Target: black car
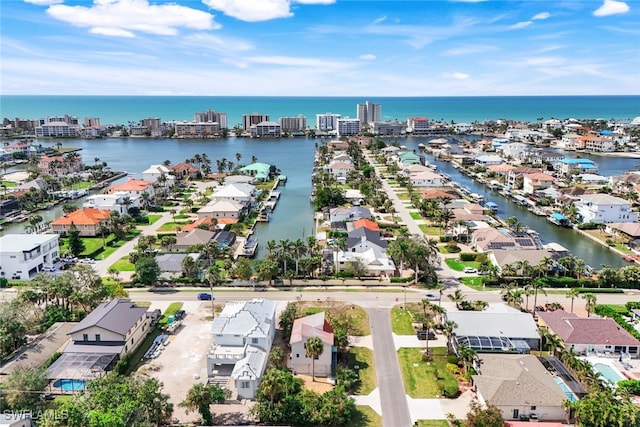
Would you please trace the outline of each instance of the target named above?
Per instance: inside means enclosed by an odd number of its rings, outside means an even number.
[[[178,310],[175,314],[174,316],[175,320],[181,320],[185,317],[186,313],[185,310]]]
[[[432,331],[423,330],[419,330],[417,333],[417,338],[420,340],[435,340],[437,339],[436,334]]]

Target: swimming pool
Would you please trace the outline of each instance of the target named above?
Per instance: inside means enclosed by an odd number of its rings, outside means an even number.
[[[625,379],[619,375],[611,366],[601,363],[597,363],[592,366],[598,372],[607,380],[614,385],[618,382]]]
[[[80,391],[85,389],[85,380],[65,379],[60,379],[53,382],[53,387],[57,387],[64,391]]]
[[[578,400],[575,394],[570,390],[566,384],[561,378],[557,376],[553,378],[556,383],[562,390],[565,394],[570,402],[574,402]]]

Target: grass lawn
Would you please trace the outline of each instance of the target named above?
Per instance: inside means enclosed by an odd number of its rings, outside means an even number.
[[[410,200],[410,196],[409,193],[404,193],[405,192],[401,193],[397,193],[397,196],[399,200]]]
[[[476,261],[461,261],[458,259],[451,258],[447,258],[446,260],[445,258],[445,263],[452,269],[456,271],[463,271],[465,267],[472,267],[477,269],[480,265],[480,263]]]
[[[482,277],[476,276],[472,277],[463,277],[460,279],[461,283],[476,290],[480,291],[484,290]]]
[[[391,310],[391,315],[392,329],[393,333],[400,335],[414,335],[415,331],[412,325],[412,320],[413,318],[409,311],[399,307],[393,307]]]
[[[403,381],[407,394],[414,398],[435,398],[441,396],[441,388],[446,385],[452,387],[457,385],[457,381],[454,376],[446,370],[446,348],[442,347],[430,348],[433,351],[434,361],[429,363],[422,361],[422,348],[402,348],[398,350],[398,357],[403,377]]]
[[[168,222],[164,224],[157,229],[157,232],[172,232],[179,231],[182,227],[182,226],[191,223],[187,221],[182,221],[184,222]]]
[[[351,347],[349,351],[348,360],[349,367],[353,369],[357,364],[360,381],[360,385],[354,394],[363,395],[367,395],[375,389],[377,382],[374,363],[373,351],[368,348],[362,347]]]
[[[449,425],[448,421],[444,420],[418,420],[416,426],[417,427],[448,427]]]
[[[147,217],[150,225],[154,223],[159,220],[162,216],[163,215],[155,214],[148,214]]]
[[[128,256],[124,256],[109,267],[117,271],[135,271],[135,265],[131,263]]]
[[[355,427],[382,427],[382,417],[379,415],[369,406],[358,405],[356,408],[357,411],[352,418],[349,423],[350,426]]]
[[[309,315],[324,311],[329,319],[336,317],[340,318],[344,317],[348,318],[348,334],[358,336],[365,336],[370,334],[370,327],[367,313],[362,307],[355,305],[332,301],[318,301],[314,302],[295,302],[300,317]]]
[[[10,181],[3,181],[2,180],[1,185],[7,188],[10,188],[17,187],[17,183]]]
[[[130,374],[136,370],[141,363],[142,359],[146,352],[151,346],[156,337],[162,333],[162,329],[157,325],[153,330],[152,329],[140,346],[131,355],[130,363],[127,374]]]
[[[441,227],[425,225],[426,224],[420,224],[419,227],[424,234],[431,236],[440,236],[442,233],[442,229]]]
[[[412,219],[417,220],[421,220],[423,219],[419,212],[410,212],[410,215]]]
[[[168,317],[174,315],[177,311],[181,309],[183,305],[183,302],[172,302],[167,308],[161,317],[158,323],[161,327],[166,327],[166,326],[168,322]]]

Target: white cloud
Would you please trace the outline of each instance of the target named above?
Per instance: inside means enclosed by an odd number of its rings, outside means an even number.
[[[452,73],[446,73],[445,72],[444,77],[448,79],[461,80],[466,80],[470,78],[471,77],[469,74],[460,72],[454,72]]]
[[[52,5],[47,9],[47,13],[57,19],[71,24],[78,27],[89,27],[91,33],[109,36],[128,37],[135,37],[135,33],[144,33],[162,35],[176,35],[180,27],[202,30],[219,29],[220,25],[213,22],[213,15],[205,12],[175,4],[153,5],[149,4],[147,0],[94,0],[92,7],[78,6],[69,6],[60,4]]]
[[[376,19],[372,22],[372,26],[373,25],[379,24],[383,22],[387,19],[387,16],[382,16],[382,17]]]
[[[246,22],[254,22],[270,20],[280,18],[287,18],[293,16],[291,9],[292,4],[295,3],[310,5],[318,4],[323,5],[334,3],[335,0],[238,0],[202,0],[204,4],[213,9],[223,12],[224,14]]]
[[[283,66],[320,68],[322,67],[339,68],[344,68],[347,64],[336,62],[326,61],[321,59],[300,57],[274,56],[265,56],[247,57],[246,60],[252,63]]]
[[[455,47],[447,50],[443,52],[443,55],[448,56],[454,56],[474,54],[485,53],[499,50],[499,48],[495,46],[489,45],[464,45],[466,46]]]
[[[535,15],[530,19],[533,20],[543,20],[547,19],[551,16],[550,13],[546,12],[542,12]]]
[[[628,5],[624,2],[613,0],[604,0],[604,3],[598,9],[593,12],[593,15],[597,17],[601,17],[618,14],[622,14],[627,13],[630,9]]]
[[[29,3],[42,6],[47,6],[55,4],[59,4],[63,2],[63,0],[24,0],[25,3]]]
[[[372,54],[364,54],[359,56],[360,59],[369,61],[370,60],[375,60],[376,58],[376,56]]]
[[[534,22],[532,21],[524,21],[520,22],[510,26],[509,28],[512,29],[520,29],[525,28],[529,26]]]

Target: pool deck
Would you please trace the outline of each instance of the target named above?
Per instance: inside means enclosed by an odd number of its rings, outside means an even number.
[[[582,358],[582,359],[586,360],[593,365],[598,364],[606,365],[610,367],[619,375],[623,378],[630,379],[640,379],[640,359],[626,359],[622,364],[619,360],[619,357],[607,357],[590,356]]]

